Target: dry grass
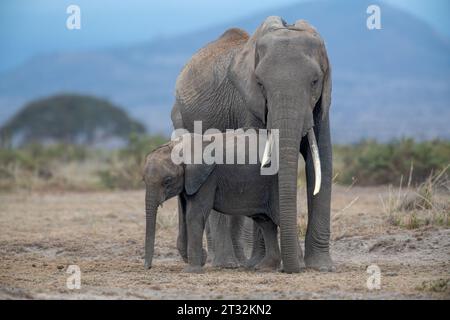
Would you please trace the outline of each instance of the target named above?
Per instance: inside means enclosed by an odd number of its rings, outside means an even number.
[[[445,229],[416,231],[403,230],[386,224],[376,194],[386,192],[384,187],[370,188],[334,186],[332,205],[332,254],[338,270],[334,273],[322,273],[311,271],[290,275],[277,272],[262,273],[240,269],[225,270],[206,265],[205,274],[197,275],[183,273],[184,263],[179,257],[176,247],[177,225],[177,199],[168,200],[159,210],[154,265],[151,270],[144,270],[142,261],[145,228],[144,191],[96,192],[83,193],[71,192],[17,192],[0,194],[0,285],[0,297],[39,298],[148,298],[152,299],[179,298],[215,299],[228,298],[252,299],[259,298],[315,299],[320,298],[348,299],[357,298],[383,299],[390,298],[448,298],[448,291],[442,291],[439,279],[447,279],[449,269],[448,256],[449,234]],[[367,276],[366,267],[373,262],[382,269],[382,286],[380,291],[369,291],[366,287]],[[65,286],[68,275],[65,271],[69,264],[78,264],[82,271],[82,290],[68,290]],[[307,213],[302,189],[299,194],[302,215]],[[420,288],[425,281],[425,289]]]
[[[440,279],[427,281],[423,281],[421,285],[417,287],[417,290],[424,291],[440,293],[445,293],[450,296],[450,278],[446,278],[448,279]]]
[[[392,225],[410,229],[415,229],[424,226],[436,225],[450,227],[449,215],[450,205],[450,180],[447,174],[448,166],[438,173],[431,173],[427,179],[416,187],[411,187],[411,178],[414,167],[411,166],[408,182],[405,188],[402,188],[402,177],[399,186],[395,191],[390,184],[387,198],[380,197],[383,211],[388,217],[388,222]]]
[[[97,172],[108,167],[107,163],[101,159],[89,159],[82,161],[71,161],[66,163],[58,161],[34,168],[25,168],[15,164],[0,167],[0,191],[7,192],[24,190],[29,191],[84,191],[105,190],[106,188],[103,184]]]
[[[161,205],[158,211],[156,223],[157,224],[157,228],[163,230],[167,230],[172,228],[176,228],[178,225],[178,207],[171,207],[165,210],[165,204]]]

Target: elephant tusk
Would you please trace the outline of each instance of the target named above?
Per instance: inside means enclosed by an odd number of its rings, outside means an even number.
[[[269,129],[268,133],[268,137],[266,142],[264,151],[261,162],[261,168],[263,168],[269,165],[271,157],[272,147],[272,135]]]
[[[308,132],[308,141],[313,159],[313,163],[315,175],[315,184],[314,188],[313,195],[315,195],[320,192],[321,182],[321,166],[319,154],[318,147],[313,128],[311,128]]]

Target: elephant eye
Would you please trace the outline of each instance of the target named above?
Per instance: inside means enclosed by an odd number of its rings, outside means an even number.
[[[170,185],[172,183],[173,179],[172,177],[168,176],[169,177],[165,177],[163,181],[163,185],[166,186]]]
[[[315,87],[317,85],[318,81],[318,79],[316,79],[311,82],[311,87]]]

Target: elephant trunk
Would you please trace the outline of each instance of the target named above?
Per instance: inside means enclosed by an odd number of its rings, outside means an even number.
[[[157,209],[159,204],[154,193],[152,194],[149,187],[147,187],[146,192],[145,202],[146,210],[146,222],[145,245],[145,263],[144,265],[145,269],[150,269],[152,264],[152,260],[154,251],[154,247],[156,227],[156,223]]]
[[[298,144],[295,138],[289,136],[281,125],[280,129],[279,152],[279,170],[278,174],[279,192],[280,228],[280,241],[283,266],[284,271],[288,273],[296,272],[300,271],[298,240],[297,229],[297,181],[298,159]],[[286,122],[294,122],[287,119]]]
[[[321,175],[320,162],[317,144],[312,127],[313,123],[312,113],[309,108],[298,104],[304,101],[308,101],[307,97],[283,95],[277,95],[269,96],[269,110],[267,122],[268,129],[279,129],[279,134],[278,153],[279,165],[278,178],[279,200],[280,230],[280,241],[283,266],[284,271],[288,273],[299,272],[302,264],[299,259],[301,250],[298,243],[297,216],[297,181],[299,148],[302,135],[307,133],[314,165],[315,181],[315,188],[314,193],[319,192],[321,181]],[[273,145],[272,140],[268,143]]]
[[[305,117],[298,105],[298,101],[303,101],[297,97],[281,96],[273,96],[269,100],[268,129],[279,129],[279,137],[278,150],[279,167],[278,176],[279,200],[280,230],[280,243],[283,266],[283,270],[288,273],[300,272],[299,252],[297,222],[297,182],[298,160],[299,146],[305,121]]]

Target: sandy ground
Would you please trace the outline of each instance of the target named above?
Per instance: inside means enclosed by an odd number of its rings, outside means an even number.
[[[221,299],[231,298],[244,299],[406,299],[450,299],[450,229],[435,226],[409,230],[389,225],[378,196],[385,196],[388,188],[347,188],[336,186],[333,191],[332,212],[332,253],[337,269],[334,273],[307,271],[300,274],[258,273],[242,269],[217,269],[207,265],[203,275],[182,273],[184,265],[175,248],[177,227],[176,202],[170,199],[159,212],[154,267],[150,270],[143,269],[144,210],[144,191],[83,193],[33,193],[19,192],[0,194],[0,298],[69,299]],[[69,290],[66,285],[68,265],[79,265],[81,272],[81,289]],[[367,267],[375,263],[381,270],[380,290],[368,290],[367,285]],[[305,205],[300,203],[301,218],[304,216]]]

